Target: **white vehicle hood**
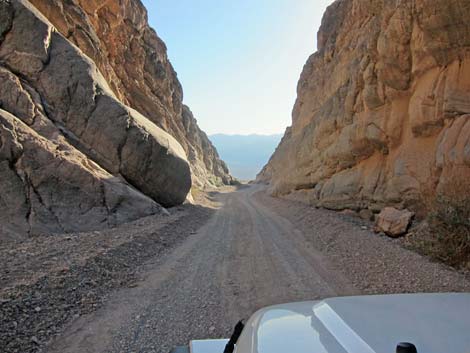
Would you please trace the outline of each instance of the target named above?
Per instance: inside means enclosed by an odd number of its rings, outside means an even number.
[[[254,314],[247,323],[236,347],[236,353],[394,353],[399,342],[409,342],[415,345],[419,353],[470,353],[470,294],[414,294],[408,295],[365,296],[327,299],[323,301],[296,303],[274,306],[263,309]]]

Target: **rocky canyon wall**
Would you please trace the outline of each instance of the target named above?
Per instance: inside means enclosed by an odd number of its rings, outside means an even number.
[[[147,25],[145,10],[138,1],[99,1],[99,6],[91,1],[83,1],[83,5],[73,1],[35,1],[43,13],[26,0],[0,1],[0,239],[18,239],[28,234],[75,232],[110,227],[145,216],[166,212],[163,208],[183,203],[192,185],[229,182],[231,178],[225,166],[187,108],[182,105],[182,90],[167,58],[165,46]],[[83,9],[91,10],[89,16]]]
[[[260,174],[258,180],[270,182],[272,193],[279,195],[289,194],[317,205],[335,209],[380,209],[385,205],[419,209],[422,200],[435,193],[450,183],[470,181],[470,22],[470,2],[466,0],[425,0],[403,1],[373,0],[337,0],[327,9],[318,36],[318,51],[311,56],[305,65],[298,84],[298,97],[293,110],[292,124],[270,161]]]
[[[77,46],[94,61],[119,100],[138,111],[158,126],[173,136],[183,147],[190,163],[194,185],[199,187],[232,183],[232,178],[225,164],[220,158],[206,135],[199,127],[189,108],[183,104],[183,92],[175,71],[168,59],[166,45],[148,24],[147,11],[139,0],[74,0],[70,1],[54,0],[30,0],[66,38]]]

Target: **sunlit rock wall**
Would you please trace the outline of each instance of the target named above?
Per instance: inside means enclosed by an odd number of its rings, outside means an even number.
[[[368,0],[338,0],[326,10],[318,36],[318,51],[307,60],[298,85],[298,97],[293,110],[292,124],[269,163],[259,175],[258,180],[270,182],[273,194],[291,194],[315,204],[335,209],[352,208],[368,208],[379,209],[390,204],[415,208],[425,199],[450,182],[458,180],[470,180],[470,21],[470,2],[466,0],[426,0],[404,1]]]

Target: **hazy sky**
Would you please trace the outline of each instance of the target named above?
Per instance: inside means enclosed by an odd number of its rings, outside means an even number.
[[[309,55],[316,51],[316,35],[324,10],[333,0],[143,0],[148,10],[150,24],[167,44],[169,56],[183,86],[185,103],[190,106],[202,129],[208,133],[245,134],[267,134],[284,132],[285,128],[291,124],[291,112],[296,96],[296,86],[301,70]]]

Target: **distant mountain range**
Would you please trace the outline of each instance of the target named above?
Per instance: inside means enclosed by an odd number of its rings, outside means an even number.
[[[235,135],[216,134],[208,136],[217,149],[221,157],[227,164],[232,175],[241,180],[253,180],[267,162],[279,143],[283,135],[282,134],[270,135]]]

